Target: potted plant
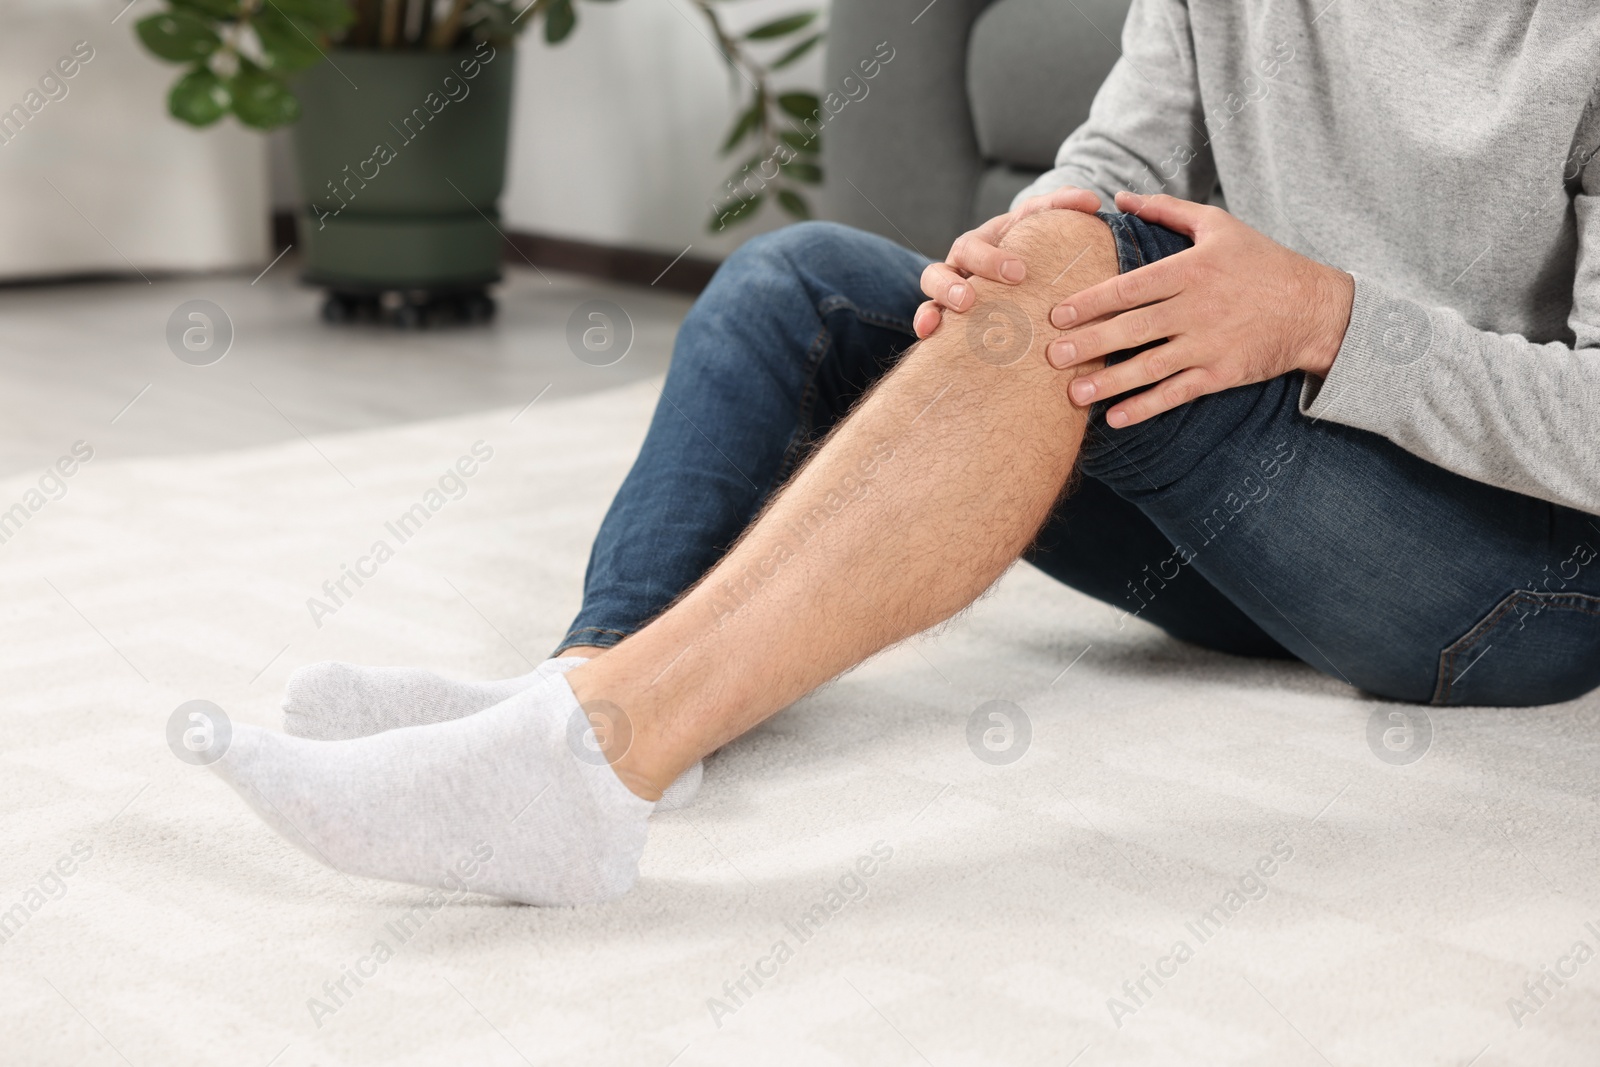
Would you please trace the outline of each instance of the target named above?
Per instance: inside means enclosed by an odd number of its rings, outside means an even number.
[[[330,290],[323,314],[332,321],[385,314],[403,324],[425,324],[433,318],[484,319],[494,311],[485,287],[499,279],[503,240],[497,204],[504,185],[516,34],[542,20],[546,41],[559,44],[578,23],[574,0],[167,0],[168,8],[136,23],[137,35],[155,56],[187,67],[168,95],[171,115],[199,127],[232,115],[247,126],[265,130],[292,123],[297,172],[305,202],[297,220],[308,281]],[[714,205],[712,229],[747,219],[767,199],[799,218],[810,215],[800,184],[819,181],[817,123],[801,123],[822,113],[815,94],[774,90],[771,77],[819,43],[814,11],[785,16],[738,34],[728,32],[713,0],[692,0],[709,23],[738,91],[745,94],[722,151],[754,144],[755,151],[728,186],[762,162],[775,171],[754,195],[743,191]],[[769,60],[768,45],[782,49]]]

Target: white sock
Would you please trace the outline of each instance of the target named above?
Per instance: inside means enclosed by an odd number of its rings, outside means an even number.
[[[582,657],[564,657],[544,660],[528,674],[504,680],[480,682],[453,680],[426,669],[403,667],[372,667],[329,661],[309,665],[293,671],[287,683],[283,705],[285,731],[294,736],[318,740],[343,740],[367,736],[391,729],[444,722],[482,711],[532,686],[540,678],[553,673],[564,673],[587,661]]]
[[[331,866],[348,873],[452,890],[462,888],[529,904],[576,904],[600,901],[623,893],[634,883],[653,804],[628,791],[598,752],[587,722],[573,732],[574,717],[584,714],[564,677],[552,673],[492,708],[443,723],[389,730],[364,738],[328,742],[289,737],[236,723],[228,752],[211,766],[279,833]]]
[[[296,737],[326,741],[355,739],[398,728],[437,724],[481,712],[532,686],[537,680],[552,674],[563,674],[586,662],[588,657],[570,656],[546,659],[526,675],[490,682],[459,681],[425,669],[401,667],[369,667],[328,660],[302,667],[290,674],[283,703],[285,732]],[[670,811],[688,807],[696,797],[703,775],[703,764],[697,763],[667,787],[655,810]]]

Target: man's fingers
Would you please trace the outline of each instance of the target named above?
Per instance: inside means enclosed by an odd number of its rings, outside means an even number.
[[[986,221],[971,232],[986,242],[996,246],[1009,230],[1023,216],[1020,210],[1006,213],[992,218]]]
[[[1121,192],[1116,195],[1116,205],[1120,210],[1137,216],[1144,221],[1156,223],[1193,237],[1197,229],[1202,228],[1210,216],[1225,214],[1221,209],[1177,198],[1167,194],[1143,195],[1127,192]]]
[[[1100,209],[1099,196],[1090,191],[1069,186],[1054,191],[1027,199],[1010,212],[991,220],[977,231],[996,244],[1020,221],[1034,214],[1050,210],[1075,210],[1092,214]]]
[[[1085,406],[1093,402],[1117,396],[1129,391],[1151,385],[1189,368],[1192,363],[1192,354],[1181,344],[1169,343],[1154,347],[1120,362],[1075,379],[1069,388],[1072,399],[1077,403]]]
[[[1182,290],[1185,262],[1179,261],[1190,252],[1186,251],[1124,274],[1120,274],[1082,290],[1058,304],[1051,312],[1050,320],[1053,325],[1063,329],[1172,297]]]
[[[1211,372],[1207,368],[1195,367],[1183,371],[1113,406],[1106,414],[1107,423],[1115,428],[1136,424],[1187,403],[1205,394],[1218,391],[1218,387]]]
[[[913,328],[916,335],[919,339],[925,339],[933,334],[942,322],[942,313],[938,304],[931,300],[920,304],[913,316]]]
[[[974,299],[973,288],[963,275],[945,263],[932,263],[925,268],[921,277],[921,288],[924,295],[944,306],[956,311],[962,311],[970,307]]]
[[[1026,267],[1018,256],[999,247],[1001,241],[1016,223],[1031,214],[1046,210],[1071,209],[1089,212],[1099,210],[1099,196],[1087,190],[1065,187],[1049,193],[1027,199],[1015,210],[992,218],[973,230],[961,235],[953,245],[945,262],[955,273],[924,271],[923,290],[926,295],[953,310],[965,310],[970,304],[973,294],[969,285],[954,293],[955,303],[948,298],[951,289],[960,283],[961,275],[969,275],[1008,284],[1018,284],[1026,278]]]
[[[1183,317],[1181,307],[1175,308],[1171,299],[1124,312],[1102,322],[1073,330],[1049,343],[1046,349],[1046,358],[1051,365],[1059,369],[1168,338],[1177,332]]]
[[[1027,199],[1020,205],[1015,213],[1019,218],[1044,210],[1064,209],[1077,210],[1091,213],[1100,210],[1101,202],[1098,196],[1090,190],[1067,186]]]
[[[1001,249],[977,231],[971,231],[959,237],[951,249],[946,262],[960,271],[990,280],[1013,284],[1022,281],[1026,273],[1023,262],[1014,254]]]

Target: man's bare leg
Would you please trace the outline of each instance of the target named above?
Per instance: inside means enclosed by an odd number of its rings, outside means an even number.
[[[1028,263],[1028,281],[1010,288],[974,279],[977,306],[908,353],[835,431],[705,579],[646,628],[567,675],[573,691],[590,711],[625,719],[601,738],[615,773],[638,795],[653,800],[684,769],[803,695],[896,641],[943,621],[970,604],[1019,557],[1044,522],[1073,471],[1087,416],[1067,396],[1072,374],[1053,370],[1044,360],[1048,312],[1061,297],[1117,274],[1116,248],[1107,225],[1092,215],[1057,210],[1024,219],[1003,242]]]
[[[493,707],[446,721],[338,741],[312,741],[236,723],[226,752],[209,765],[281,833],[341,871],[455,890],[468,878],[474,890],[533,904],[587,904],[625,892],[635,881],[656,796],[701,756],[882,647],[946,618],[972,601],[1012,563],[1035,535],[1073,470],[1086,419],[1067,397],[1068,375],[1049,369],[1042,355],[1047,312],[1061,295],[1104,279],[1116,270],[1110,230],[1092,216],[1061,212],[1029,218],[1008,237],[1034,281],[994,291],[977,281],[978,306],[905,357],[831,437],[701,585],[629,640],[566,674],[549,673]],[[612,716],[612,729],[588,728],[601,713]]]

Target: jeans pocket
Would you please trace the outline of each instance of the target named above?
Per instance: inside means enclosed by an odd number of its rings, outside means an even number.
[[[1575,699],[1600,685],[1600,596],[1515,590],[1494,606],[1483,619],[1441,652],[1433,705],[1530,706]]]

